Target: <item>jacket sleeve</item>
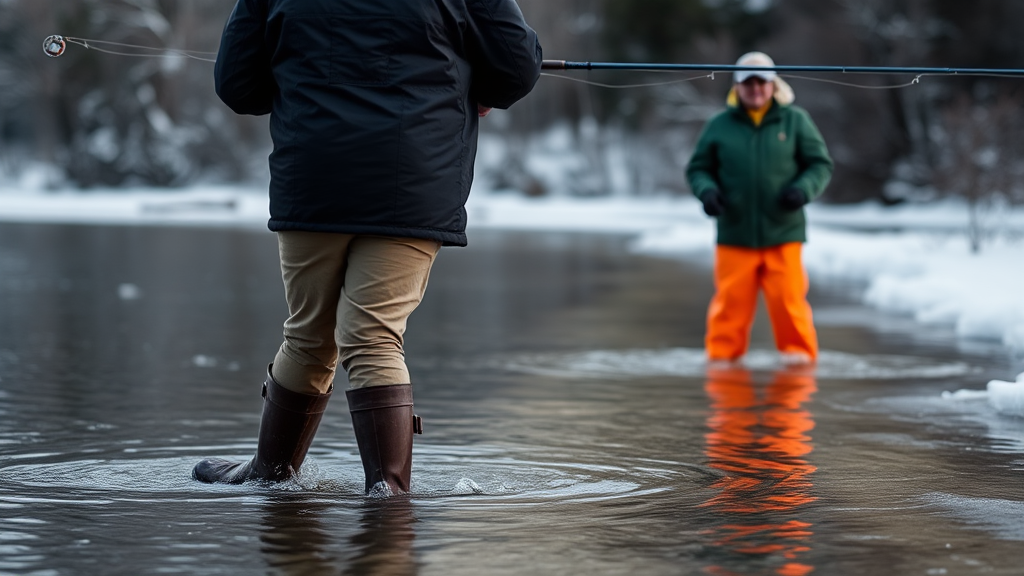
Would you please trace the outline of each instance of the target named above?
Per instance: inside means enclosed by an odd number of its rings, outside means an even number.
[[[238,0],[223,31],[215,68],[215,89],[221,100],[237,114],[261,115],[270,113],[276,88],[270,65],[269,51],[265,44],[264,37],[266,24],[261,7],[263,0]]]
[[[801,170],[799,174],[791,185],[806,193],[808,201],[814,200],[822,194],[830,180],[834,168],[834,164],[829,154],[823,137],[807,113],[801,110],[798,121],[796,159]]]
[[[692,192],[699,200],[706,191],[720,188],[716,176],[718,169],[718,158],[714,140],[711,136],[714,119],[711,119],[705,127],[700,136],[686,169],[687,179]]]
[[[528,26],[515,0],[466,0],[470,16],[467,37],[467,50],[472,69],[472,93],[479,104],[488,107],[506,109],[529,93],[538,81],[543,54],[535,31]]]

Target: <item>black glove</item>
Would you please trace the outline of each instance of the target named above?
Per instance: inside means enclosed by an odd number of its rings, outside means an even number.
[[[708,216],[717,217],[721,215],[725,211],[726,203],[725,198],[718,189],[712,189],[704,192],[701,196],[700,199],[703,204],[703,210]]]
[[[808,198],[804,192],[796,188],[791,187],[783,190],[778,199],[779,206],[786,211],[795,211],[801,208],[808,203]]]

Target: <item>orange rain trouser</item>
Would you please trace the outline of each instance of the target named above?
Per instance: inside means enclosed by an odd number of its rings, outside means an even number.
[[[794,242],[767,248],[758,249],[718,245],[716,251],[715,276],[716,292],[709,307],[705,343],[707,355],[711,360],[734,360],[746,353],[756,310],[758,290],[763,289],[777,347],[783,354],[804,354],[814,361],[817,357],[818,345],[810,306],[806,299],[808,283],[801,259],[802,243]]]

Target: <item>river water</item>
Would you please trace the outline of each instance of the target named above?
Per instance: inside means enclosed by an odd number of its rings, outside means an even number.
[[[363,497],[361,469],[343,394],[335,395],[298,481],[284,485],[207,486],[190,480],[191,465],[205,456],[249,458],[255,446],[263,374],[278,345],[285,311],[273,235],[259,230],[1,224],[0,229],[0,574],[365,574],[369,575],[556,574],[778,574],[1021,574],[1024,554],[1024,420],[998,415],[982,400],[943,400],[941,392],[983,387],[990,378],[1010,379],[1018,367],[997,346],[957,344],[947,327],[925,327],[858,307],[838,285],[811,291],[824,354],[816,371],[785,369],[771,353],[770,329],[759,317],[747,368],[706,369],[701,356],[704,311],[712,289],[707,265],[632,255],[626,238],[610,235],[473,232],[471,248],[442,250],[423,304],[410,321],[407,352],[426,434],[416,438],[412,496],[382,501]]]

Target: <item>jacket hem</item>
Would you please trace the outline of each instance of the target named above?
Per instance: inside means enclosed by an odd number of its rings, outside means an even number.
[[[435,240],[441,242],[442,246],[456,246],[463,247],[467,245],[468,241],[465,233],[438,229],[394,226],[310,223],[276,220],[272,218],[268,223],[268,228],[273,232],[296,231],[367,235],[401,237]]]
[[[740,248],[759,249],[770,248],[791,243],[807,243],[806,236],[789,238],[760,243],[753,242],[733,241],[725,239],[717,239],[715,244],[722,246],[728,246]]]

